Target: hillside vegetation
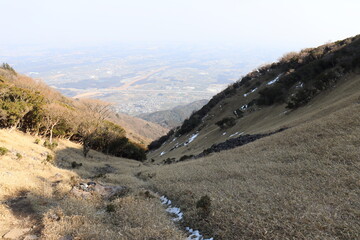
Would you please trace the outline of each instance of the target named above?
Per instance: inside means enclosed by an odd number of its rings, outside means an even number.
[[[70,139],[82,143],[84,148],[83,153],[85,157],[90,148],[112,155],[141,160],[146,159],[144,148],[138,144],[129,140],[126,136],[125,130],[120,126],[115,124],[110,117],[114,115],[109,104],[96,100],[73,100],[65,97],[41,82],[18,74],[8,64],[4,64],[0,69],[0,127],[9,129],[9,133],[16,129],[36,135],[48,137],[49,141],[44,144],[51,148],[56,147],[56,142],[53,141],[54,137]]]

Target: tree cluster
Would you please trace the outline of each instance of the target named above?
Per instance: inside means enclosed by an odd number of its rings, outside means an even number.
[[[16,129],[36,135],[40,135],[48,138],[50,146],[55,138],[65,138],[77,141],[83,144],[83,151],[85,158],[91,148],[96,150],[109,154],[121,157],[130,158],[142,161],[146,159],[145,150],[140,146],[130,141],[126,138],[124,129],[108,120],[112,111],[111,106],[98,100],[73,100],[63,96],[43,83],[16,73],[8,64],[3,64],[0,68],[0,127],[9,129],[10,132]]]

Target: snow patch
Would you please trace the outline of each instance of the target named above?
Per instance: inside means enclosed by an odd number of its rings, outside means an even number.
[[[244,94],[244,97],[246,97],[250,94],[256,91],[258,89],[256,88],[254,89],[249,92]]]
[[[234,137],[240,135],[241,135],[245,132],[239,132],[241,133],[237,132],[235,133],[230,135],[229,138]]]
[[[227,134],[225,131],[222,135],[223,135],[223,136]]]
[[[171,200],[164,196],[163,196],[159,198],[161,199],[160,200],[163,205],[167,205],[169,207],[166,210],[166,212],[173,214],[177,215],[176,216],[175,218],[172,218],[172,221],[176,221],[174,222],[180,221],[183,217],[183,213],[182,213],[180,208],[175,207],[171,206]]]
[[[247,103],[246,105],[244,105],[241,107],[239,108],[242,110],[246,110],[248,107]]]
[[[296,85],[296,88],[303,88],[304,84],[305,83],[300,82],[300,83]]]
[[[281,76],[282,74],[283,73],[280,74],[274,79],[268,82],[267,85],[271,85],[277,82]]]
[[[176,215],[176,217],[171,219],[173,220],[171,221],[177,222],[183,219],[183,213],[182,213],[180,208],[172,206],[171,205],[171,200],[169,200],[166,196],[162,196],[161,195],[160,200],[163,205],[167,205],[168,207],[166,210],[166,212]],[[198,230],[194,230],[189,227],[186,227],[185,229],[188,233],[189,235],[186,240],[215,240],[212,238],[205,239]]]
[[[193,141],[198,137],[199,133],[194,133],[196,134],[192,134],[189,138],[188,141],[185,142],[184,145],[185,146],[189,144]]]
[[[166,152],[164,151],[160,153],[160,156],[164,155]]]

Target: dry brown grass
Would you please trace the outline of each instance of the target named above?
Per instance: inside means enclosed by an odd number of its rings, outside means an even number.
[[[0,130],[0,147],[6,147],[11,151],[0,158],[0,236],[17,227],[34,227],[31,231],[45,239],[58,239],[62,236],[70,235],[77,239],[184,239],[184,234],[165,212],[156,194],[151,197],[144,193],[150,189],[166,195],[185,212],[185,226],[201,230],[207,236],[217,239],[358,239],[360,235],[360,206],[359,202],[360,188],[360,99],[357,93],[358,78],[349,85],[338,86],[331,95],[320,96],[319,100],[293,114],[284,121],[275,124],[283,124],[287,121],[297,126],[285,131],[232,150],[214,154],[208,157],[166,166],[148,166],[136,161],[107,156],[91,150],[88,159],[83,158],[81,146],[67,141],[60,141],[54,153],[40,144],[34,144],[35,138],[23,133]],[[83,200],[72,197],[69,192],[73,185],[96,176],[106,163],[116,169],[111,173],[96,177],[96,181],[105,184],[125,185],[132,189],[127,196],[108,202],[97,198]],[[197,201],[206,194],[211,198],[210,212],[206,213],[196,206]],[[275,113],[264,128],[271,129],[279,114]],[[49,153],[55,157],[55,165],[44,161]],[[72,161],[83,164],[80,168],[71,169]],[[114,212],[106,212],[107,205],[112,205]],[[16,153],[20,153],[23,158],[17,158]],[[302,119],[297,121],[296,117],[301,115]]]
[[[185,142],[193,132],[179,137],[173,143],[171,139],[160,148],[148,154],[148,159],[154,158],[156,162],[160,162],[168,158],[174,158],[179,159],[184,155],[196,155],[210,147],[215,143],[225,142],[231,134],[244,132],[246,134],[253,134],[270,132],[275,131],[283,127],[289,127],[296,126],[305,122],[315,120],[328,115],[353,103],[359,98],[360,80],[360,74],[348,74],[347,76],[332,89],[326,90],[317,96],[305,106],[293,111],[285,108],[285,104],[281,105],[275,105],[259,109],[237,120],[236,126],[223,130],[214,124],[226,117],[234,117],[233,112],[235,108],[248,103],[249,99],[243,97],[244,92],[239,92],[237,95],[227,98],[212,109],[204,120],[203,127],[199,132],[199,136],[190,144],[185,147],[180,147],[170,151],[176,144]],[[159,156],[163,150],[166,154]],[[224,131],[228,134],[223,135]]]
[[[35,138],[29,135],[17,132],[10,133],[5,130],[0,130],[0,146],[11,150],[6,155],[0,157],[0,237],[13,228],[33,227],[31,232],[38,235],[43,239],[58,239],[63,236],[70,235],[76,239],[184,239],[184,235],[171,221],[157,197],[150,198],[144,194],[147,184],[133,175],[142,167],[139,162],[107,156],[94,151],[90,151],[90,158],[86,159],[82,157],[81,146],[67,141],[60,141],[59,147],[53,152],[45,148],[41,144],[34,144]],[[68,194],[73,185],[82,181],[87,181],[89,177],[96,175],[96,167],[103,167],[107,163],[117,170],[113,173],[109,173],[95,180],[104,184],[116,184],[128,186],[131,190],[127,196],[110,201],[106,201],[96,198],[89,200],[78,199]],[[54,155],[57,167],[45,161],[47,153]],[[84,165],[80,168],[74,169],[69,168],[73,160]],[[115,212],[106,212],[107,205],[113,205]],[[20,153],[23,157],[19,160],[15,153]]]
[[[156,177],[149,180],[157,190],[165,194],[184,210],[186,224],[203,231],[216,239],[360,239],[360,148],[360,106],[359,101],[328,116],[300,125],[291,129],[232,150],[214,154],[205,158],[161,167],[148,170],[149,173],[156,173]],[[196,202],[204,195],[210,196],[212,203],[210,214],[206,218],[196,206]]]

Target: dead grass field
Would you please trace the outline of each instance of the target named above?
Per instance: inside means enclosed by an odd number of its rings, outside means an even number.
[[[350,85],[337,87],[335,94],[319,96],[320,100],[298,111],[295,115],[304,114],[304,118],[288,130],[231,150],[213,154],[204,158],[168,165],[157,165],[143,164],[136,161],[107,156],[91,150],[88,158],[82,158],[81,145],[61,140],[54,152],[42,146],[44,139],[37,145],[34,137],[23,133],[0,130],[0,146],[9,149],[8,153],[0,158],[0,237],[14,229],[27,230],[23,235],[34,234],[43,239],[57,239],[67,236],[79,239],[185,239],[186,235],[182,230],[186,226],[200,230],[205,236],[222,239],[360,239],[360,98],[358,94],[359,78]],[[77,199],[69,193],[73,186],[95,179],[98,183],[130,187],[129,195],[109,201],[94,197],[89,200]],[[185,213],[184,221],[179,225],[174,224],[162,205],[156,192],[164,194]],[[196,207],[198,199],[206,195],[210,197],[211,204],[206,211]],[[46,161],[48,155],[54,156],[54,164]],[[70,167],[74,161],[83,166],[76,168]],[[112,171],[100,174],[108,165]],[[297,121],[293,114],[291,122]]]
[[[243,97],[244,91],[240,91],[234,96],[225,99],[215,106],[204,119],[203,126],[199,132],[199,135],[191,144],[171,150],[176,144],[185,142],[194,132],[178,137],[173,143],[171,137],[162,147],[148,154],[149,159],[153,158],[157,162],[161,162],[168,158],[180,159],[184,155],[196,155],[200,153],[205,149],[211,147],[214,143],[218,143],[226,141],[230,135],[236,133],[252,134],[272,132],[284,127],[289,127],[296,126],[302,123],[318,119],[338,110],[347,107],[359,97],[360,81],[360,77],[359,73],[347,74],[334,88],[324,91],[313,99],[305,106],[293,111],[285,108],[285,104],[265,107],[249,114],[238,120],[236,125],[227,129],[221,129],[214,124],[225,117],[232,117],[234,109],[247,103],[249,99]],[[167,154],[160,156],[161,151]]]
[[[0,130],[0,146],[9,149],[8,153],[0,158],[0,238],[11,230],[18,229],[18,230],[27,229],[27,234],[34,234],[43,239],[59,239],[66,236],[71,236],[76,239],[184,239],[185,235],[173,224],[157,197],[152,197],[145,194],[146,183],[134,176],[134,174],[140,166],[139,162],[107,156],[94,151],[90,151],[90,158],[84,159],[81,155],[81,146],[67,141],[60,141],[59,147],[53,152],[38,144],[34,144],[35,138],[26,134],[15,132],[10,133],[5,130]],[[104,184],[117,184],[130,187],[130,192],[127,196],[110,201],[106,201],[96,198],[89,200],[78,199],[70,195],[69,192],[74,184],[89,181],[88,178],[96,175],[96,168],[104,167],[106,163],[116,170],[112,173],[107,173],[95,180]],[[48,154],[54,155],[57,167],[45,160]],[[70,165],[73,160],[84,165],[76,169],[71,169]],[[105,211],[108,205],[113,206],[113,212]],[[22,154],[21,158],[15,155]]]
[[[144,173],[157,175],[149,180],[157,190],[165,194],[184,210],[186,224],[198,229],[215,239],[360,239],[360,147],[360,98],[347,107],[327,116],[300,125],[235,149],[214,154],[205,158],[155,168]],[[196,207],[196,203],[203,195],[208,195],[212,200],[209,214],[205,215]]]

